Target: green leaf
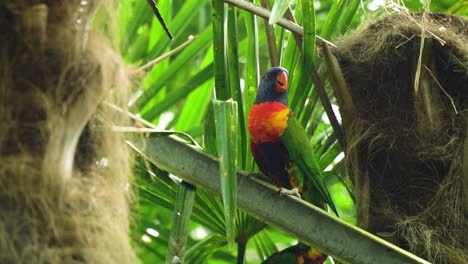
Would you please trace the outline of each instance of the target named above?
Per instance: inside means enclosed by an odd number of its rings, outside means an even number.
[[[194,219],[208,228],[212,231],[221,235],[225,235],[226,233],[225,228],[224,213],[221,200],[217,197],[216,198],[209,194],[201,190],[200,189],[197,193],[196,203],[194,209]]]
[[[187,97],[183,108],[180,113],[180,115],[175,126],[175,130],[184,131],[188,131],[194,127],[202,128],[204,118],[206,114],[209,105],[211,108],[211,96],[214,86],[213,73],[208,80],[202,85],[194,91]],[[206,53],[204,58],[200,66],[202,69],[208,65],[213,64],[213,47],[212,44]],[[197,109],[197,111],[193,111],[193,109]]]
[[[253,242],[254,240],[256,250],[258,255],[261,260],[264,260],[269,256],[273,254],[278,251],[278,250],[274,242],[266,230],[263,230],[253,237]]]
[[[125,57],[125,62],[128,63],[135,63],[141,60],[144,56],[146,52],[146,48],[148,44],[149,38],[149,29],[148,25],[144,25],[138,30],[138,34],[137,37],[135,41],[130,47]]]
[[[144,109],[148,106],[145,105],[170,81],[171,81],[181,68],[196,55],[208,47],[211,39],[211,30],[208,28],[198,36],[196,40],[195,40],[181,52],[165,71],[162,73],[160,78],[156,79],[149,79],[149,81],[145,82],[145,87],[148,87],[143,92],[143,93],[136,103],[139,107],[143,108],[142,114],[143,118],[148,113],[149,109]],[[153,71],[157,71],[157,67],[153,67],[149,74],[151,75]]]
[[[237,30],[237,18],[235,9],[229,6],[228,10],[227,33],[227,59],[229,86],[233,100],[237,102],[238,106],[239,128],[240,135],[238,144],[239,146],[238,159],[241,167],[244,168],[247,163],[247,152],[249,151],[247,137],[247,130],[242,93],[240,82],[239,64]]]
[[[224,246],[226,243],[225,239],[219,235],[212,235],[199,242],[187,251],[186,256],[186,263],[195,264],[202,264],[207,263],[207,261],[214,252],[218,251],[220,247]]]
[[[351,26],[351,22],[356,13],[361,2],[361,0],[349,0],[349,2],[346,8],[345,8],[341,18],[337,26],[336,32],[340,34],[342,34]]]
[[[288,83],[289,84],[288,91],[289,89],[288,95],[290,99],[290,107],[296,114],[297,110],[296,107],[299,106],[296,98],[300,95],[296,95],[296,93],[299,94],[303,91],[302,90],[306,89],[305,84],[301,80],[301,69],[302,65],[300,60],[301,52],[300,47],[296,43],[293,34],[288,33],[287,43],[292,43],[287,45],[285,49],[282,53],[282,66],[289,70]],[[296,23],[302,23],[302,16],[296,17]]]
[[[301,0],[302,5],[303,29],[304,27],[303,45],[302,50],[304,54],[303,59],[303,65],[307,67],[306,69],[309,70],[309,65],[315,61],[316,57],[315,50],[316,52],[316,24],[314,4],[314,0]]]
[[[122,8],[120,8],[120,14],[126,13],[124,16],[124,22],[118,26],[124,26],[125,32],[124,34],[121,30],[121,35],[125,34],[126,38],[122,36],[122,41],[120,46],[122,51],[126,51],[131,43],[135,43],[135,37],[140,27],[144,25],[149,21],[151,21],[153,14],[146,1],[135,1],[133,4],[133,8],[129,8],[131,0],[124,0],[123,3]],[[125,21],[129,23],[125,27],[124,25]],[[124,10],[128,8],[131,10]],[[131,14],[130,16],[126,15]]]
[[[137,189],[140,197],[154,205],[159,205],[169,210],[173,210],[178,186],[173,180],[168,177],[168,173],[161,170],[150,163],[145,164],[141,159],[137,159],[136,168],[136,173],[140,176],[134,179],[133,184]],[[204,192],[203,190],[198,190],[196,193],[196,197],[194,206],[192,210],[192,216],[193,220],[201,224],[214,232],[225,235],[224,218],[222,206],[220,199]],[[149,170],[151,171],[152,175],[157,175],[157,178],[150,175]]]
[[[188,233],[188,226],[190,219],[195,198],[195,187],[183,181],[180,185],[178,190],[177,195],[174,211],[173,220],[172,222],[173,224],[168,245],[168,250],[166,258],[166,264],[179,263],[176,260],[180,261],[180,263],[183,263],[186,244]]]
[[[328,14],[327,18],[325,21],[321,31],[320,36],[324,38],[325,39],[330,39],[330,38],[335,31],[335,29],[342,14],[344,12],[346,3],[349,0],[335,0],[329,13]]]
[[[215,117],[214,110],[214,106],[211,102],[208,106],[208,107],[207,111],[204,117],[204,133],[203,137],[204,141],[204,147],[206,152],[215,156],[219,156],[217,154],[218,152],[217,147]]]
[[[246,114],[252,107],[255,97],[259,78],[258,74],[259,70],[259,52],[258,48],[259,42],[258,31],[256,21],[256,17],[252,14],[245,14],[245,21],[246,29],[247,37],[246,35],[247,42],[245,46],[247,47],[245,52],[246,56],[245,74],[245,81],[243,97],[244,99],[244,110]],[[248,162],[241,167],[241,168],[249,171],[253,170],[253,159],[251,151],[249,151],[250,147],[249,145],[247,148],[245,160]],[[249,143],[250,139],[248,132],[245,136],[246,136],[246,142]]]
[[[213,49],[215,72],[214,71],[215,84],[216,98],[220,100],[226,100],[231,97],[229,88],[227,82],[225,56],[226,58],[225,44],[224,24],[225,16],[225,5],[222,1],[216,0],[212,0],[212,11],[213,21],[212,25],[213,31],[213,43],[214,51]]]
[[[237,147],[238,115],[237,103],[231,100],[223,101],[213,100],[213,106],[215,117],[216,134],[217,142],[218,155],[220,163],[220,176],[225,216],[226,228],[226,233],[229,246],[232,248],[235,238],[235,221],[237,206]]]
[[[276,23],[284,14],[288,8],[289,6],[293,1],[294,0],[275,0],[271,11],[271,15],[269,19],[269,24],[271,25]]]
[[[119,4],[117,8],[116,16],[117,28],[117,32],[116,41],[115,45],[121,49],[121,51],[125,51],[124,47],[126,42],[128,41],[127,28],[129,24],[132,17],[132,11],[133,13],[131,1],[127,0],[122,0]]]
[[[204,68],[198,73],[187,81],[187,83],[179,88],[168,93],[160,103],[154,105],[154,107],[146,111],[143,117],[148,120],[152,120],[159,116],[162,113],[167,110],[172,106],[179,101],[183,99],[191,92],[200,87],[204,83],[210,79],[213,74],[213,63]]]
[[[315,59],[315,13],[313,1],[307,0],[301,0],[301,20],[304,28],[304,34],[301,48],[300,61],[295,69],[295,73],[290,83],[296,83],[296,86],[290,90],[293,90],[291,104],[291,108],[299,119],[302,120],[304,125],[308,122],[303,118],[303,114],[306,100],[312,92],[312,81],[310,76],[311,66]]]
[[[182,32],[190,25],[193,24],[193,19],[196,18],[199,11],[205,4],[208,0],[200,0],[196,1],[185,1],[178,11],[174,18],[170,21],[166,16],[165,19],[169,27],[173,33],[176,38],[172,41],[163,34],[161,34],[160,38],[156,41],[156,45],[152,48],[148,54],[149,58],[153,58],[163,53],[164,50],[173,43],[177,43],[180,38],[184,38],[188,35],[183,36]],[[136,1],[139,2],[143,2],[147,5],[146,1]],[[152,12],[150,11],[150,12],[152,16]]]

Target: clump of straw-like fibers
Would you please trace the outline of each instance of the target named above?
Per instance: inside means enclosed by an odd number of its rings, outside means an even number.
[[[128,234],[128,180],[131,165],[128,151],[119,135],[110,131],[104,121],[122,124],[122,117],[111,112],[101,104],[107,99],[119,105],[124,105],[128,84],[121,60],[98,35],[89,31],[89,23],[99,1],[62,0],[24,1],[0,0],[0,121],[0,253],[0,263],[134,263],[135,258],[130,246]]]
[[[425,20],[421,14],[398,14],[388,16],[363,30],[340,39],[334,52],[340,64],[354,104],[353,122],[347,128],[347,161],[348,171],[354,181],[359,225],[435,263],[466,263],[468,242],[468,177],[467,138],[468,78],[468,20],[459,17],[430,13]],[[422,49],[421,38],[423,28],[425,37]],[[415,89],[415,79],[420,82]]]

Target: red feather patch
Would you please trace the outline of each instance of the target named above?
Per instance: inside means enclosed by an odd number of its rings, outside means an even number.
[[[263,103],[255,104],[251,109],[249,113],[248,122],[248,129],[254,143],[269,142],[278,142],[280,137],[287,126],[287,122],[289,113],[289,109],[285,105],[278,102],[265,102]]]

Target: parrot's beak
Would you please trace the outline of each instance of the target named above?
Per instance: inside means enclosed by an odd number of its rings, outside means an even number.
[[[282,71],[281,73],[276,76],[276,91],[279,92],[283,92],[287,90],[288,85],[287,76],[286,72]]]

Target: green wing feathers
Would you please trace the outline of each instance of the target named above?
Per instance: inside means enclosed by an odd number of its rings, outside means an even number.
[[[329,193],[323,181],[322,169],[321,169],[315,156],[311,144],[310,146],[309,138],[304,129],[295,117],[288,117],[288,125],[281,136],[282,141],[289,153],[290,159],[296,163],[300,170],[304,174],[303,185],[303,195],[306,200],[324,209],[325,208],[323,203],[326,203],[333,211],[337,215],[339,215]]]

